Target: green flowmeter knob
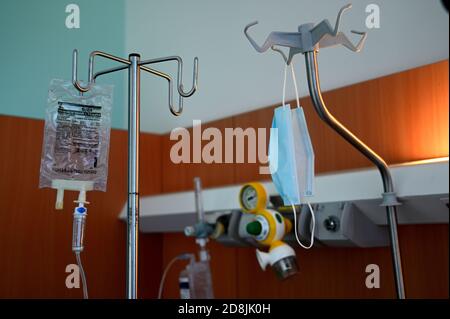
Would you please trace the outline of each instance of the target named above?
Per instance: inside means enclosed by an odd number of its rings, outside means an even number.
[[[262,226],[260,222],[258,221],[253,221],[249,223],[248,223],[246,227],[247,232],[252,235],[255,236],[256,236],[260,235],[262,230]]]

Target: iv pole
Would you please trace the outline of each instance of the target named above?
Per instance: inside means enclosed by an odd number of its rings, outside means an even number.
[[[95,51],[91,52],[89,60],[88,76],[89,80],[86,86],[81,85],[77,78],[78,51],[74,49],[73,53],[72,70],[72,82],[76,89],[82,93],[87,92],[99,76],[118,71],[128,69],[128,93],[129,97],[128,112],[128,187],[127,210],[127,230],[126,297],[129,299],[137,299],[138,277],[138,243],[139,221],[139,145],[140,123],[140,71],[143,70],[154,75],[161,77],[167,80],[169,85],[169,108],[172,114],[176,116],[181,115],[183,108],[183,98],[192,96],[197,91],[198,77],[198,58],[194,58],[193,84],[192,88],[187,92],[184,91],[182,82],[183,60],[178,56],[171,56],[167,57],[141,61],[139,54],[134,53],[129,55],[128,60],[99,51]],[[173,107],[173,81],[171,77],[164,73],[144,66],[148,64],[160,63],[168,61],[176,61],[178,66],[177,79],[177,89],[179,96],[179,101],[178,110]],[[94,60],[95,56],[99,56],[124,64],[124,65],[94,73]]]
[[[339,31],[339,27],[341,16],[346,10],[350,9],[352,5],[348,4],[339,11],[334,30],[328,20],[324,20],[316,25],[312,23],[300,25],[297,32],[272,32],[267,38],[263,45],[259,46],[248,33],[248,29],[259,22],[254,22],[247,25],[243,31],[255,50],[261,53],[271,49],[281,54],[286,64],[290,64],[294,55],[301,53],[305,55],[305,59],[309,91],[314,108],[321,119],[329,126],[373,163],[378,167],[383,183],[383,189],[381,206],[386,207],[390,238],[397,297],[404,300],[405,295],[400,251],[397,228],[397,208],[400,204],[397,199],[389,169],[384,160],[375,152],[360,140],[328,111],[322,97],[318,72],[317,55],[320,48],[342,45],[353,51],[358,52],[362,49],[367,36],[366,32],[350,31],[355,34],[361,35],[359,42],[355,45],[347,38],[345,34]],[[281,46],[289,48],[288,56],[276,46]]]

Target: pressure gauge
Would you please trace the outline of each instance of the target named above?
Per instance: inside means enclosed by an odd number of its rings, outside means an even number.
[[[239,196],[239,201],[242,209],[246,212],[251,213],[255,213],[261,210],[266,208],[267,202],[267,195],[263,185],[260,183],[249,183],[244,185],[241,189]]]

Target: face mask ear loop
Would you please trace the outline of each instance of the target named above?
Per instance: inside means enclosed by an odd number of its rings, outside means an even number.
[[[295,207],[295,205],[291,204],[293,210],[294,218],[294,226],[293,224],[295,236],[298,243],[301,247],[305,249],[309,249],[313,247],[314,243],[315,222],[315,216],[312,207],[309,202],[307,202],[311,215],[312,219],[312,223],[311,238],[309,246],[306,246],[302,244],[298,236],[298,232],[297,227],[298,229],[297,220],[297,215]]]
[[[294,85],[295,89],[296,99],[297,104],[297,108],[300,108],[300,104],[299,97],[298,88],[297,84],[296,77],[294,69],[293,62],[291,62],[291,72]]]
[[[282,105],[284,108],[285,104],[285,95],[286,89],[287,73],[287,64],[285,64],[284,71],[284,77],[283,86],[282,101]]]

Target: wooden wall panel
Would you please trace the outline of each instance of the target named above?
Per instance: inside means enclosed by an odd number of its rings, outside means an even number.
[[[3,208],[0,214],[0,223],[2,227],[0,234],[0,298],[79,298],[83,295],[80,289],[69,290],[65,286],[65,265],[76,262],[71,250],[72,217],[73,207],[72,200],[76,199],[77,194],[66,192],[63,212],[55,211],[54,206],[56,192],[50,189],[38,189],[39,172],[43,131],[43,121],[4,116],[0,116],[0,144],[3,150],[0,165],[0,200]],[[127,144],[126,131],[112,130],[111,137],[108,185],[108,192],[88,192],[89,212],[86,229],[85,250],[81,256],[87,273],[89,293],[92,298],[123,298],[125,294],[125,267],[126,231],[125,224],[117,218],[126,200]],[[162,235],[153,235],[141,235],[140,256],[141,269],[146,269],[142,274],[140,290],[143,297],[155,297],[161,271],[162,251]],[[142,133],[142,144],[141,161],[146,165],[142,165],[141,194],[152,194],[161,192],[161,137]]]
[[[206,164],[208,163],[182,163],[176,164],[171,161],[170,156],[170,149],[178,141],[171,141],[168,135],[163,137],[163,151],[162,155],[163,175],[163,192],[172,192],[189,190],[193,189],[193,177],[200,177],[202,181],[203,187],[209,187],[220,186],[226,184],[232,184],[234,181],[234,164],[216,163]],[[219,129],[224,135],[224,129],[228,127],[233,127],[232,118],[216,121],[205,124],[202,124],[202,130],[212,127]],[[191,135],[191,162],[192,160],[192,138],[193,140],[192,128],[188,128]],[[206,145],[209,141],[202,141],[202,146]],[[223,149],[226,146],[222,145]]]
[[[373,248],[369,249],[351,248],[330,248],[322,247],[310,250],[296,249],[300,272],[293,278],[284,282],[279,282],[271,271],[263,272],[258,266],[253,249],[239,249],[238,254],[238,298],[395,298],[395,294],[391,258],[389,248]],[[399,230],[406,294],[408,298],[448,298],[448,225],[411,225],[400,226]],[[380,268],[380,289],[367,289],[365,285],[365,267],[369,264],[377,264]]]
[[[290,279],[282,282],[278,280],[272,270],[268,268],[265,272],[261,270],[257,262],[254,249],[240,249],[238,262],[241,266],[239,273],[239,298],[393,298],[395,293],[392,278],[392,270],[389,250],[384,248],[361,249],[355,248],[327,248],[323,247],[310,250],[296,249],[299,273]],[[381,272],[381,289],[367,289],[365,285],[365,266],[373,263],[379,265]]]
[[[438,63],[324,93],[324,98],[331,112],[359,137],[384,157],[388,163],[398,163],[436,157],[448,156],[448,60]],[[239,298],[394,298],[395,294],[390,252],[388,248],[359,249],[355,248],[315,248],[309,251],[297,249],[300,273],[292,279],[281,283],[277,280],[271,270],[261,271],[256,261],[254,248],[227,248],[211,244],[213,272],[227,275],[213,277],[216,296],[224,295]],[[413,298],[448,298],[448,225],[419,225],[415,226],[401,226],[399,230],[404,269],[407,296]],[[320,121],[308,98],[301,98],[316,155],[316,173],[371,166],[369,162],[335,133]],[[268,175],[259,175],[259,163],[233,164],[234,179],[216,177],[215,168],[200,165],[207,185],[221,185],[271,179]],[[232,127],[270,128],[274,106],[232,117]],[[192,189],[190,165],[163,170],[169,180],[163,179],[163,191]],[[195,245],[181,234],[164,234],[164,265],[174,256],[184,250],[195,250]],[[381,270],[381,288],[369,290],[365,286],[365,266],[372,263],[379,265]],[[176,278],[182,267],[178,267],[168,276],[166,297],[176,298],[178,294]],[[231,125],[229,119],[220,121],[222,130],[224,124]],[[176,180],[179,184],[175,188],[170,180]],[[169,151],[167,145],[163,151],[163,155]],[[223,285],[230,284],[234,285],[232,289]],[[183,181],[178,180],[178,176],[183,176]]]
[[[399,227],[400,245],[403,261],[406,293],[409,298],[449,298],[449,224],[441,225],[417,225],[403,226]]]
[[[273,113],[274,107],[268,107],[259,110],[239,115],[233,117],[233,126],[243,128],[241,129],[253,128],[257,133],[257,140],[259,141],[260,137],[258,129],[262,128],[265,129],[266,135],[266,139],[265,148],[267,153],[270,135],[270,128],[272,124]],[[257,157],[257,163],[251,163],[235,164],[235,183],[245,183],[249,181],[256,180],[260,181],[265,180],[270,180],[272,176],[260,173],[260,166],[268,166]]]

